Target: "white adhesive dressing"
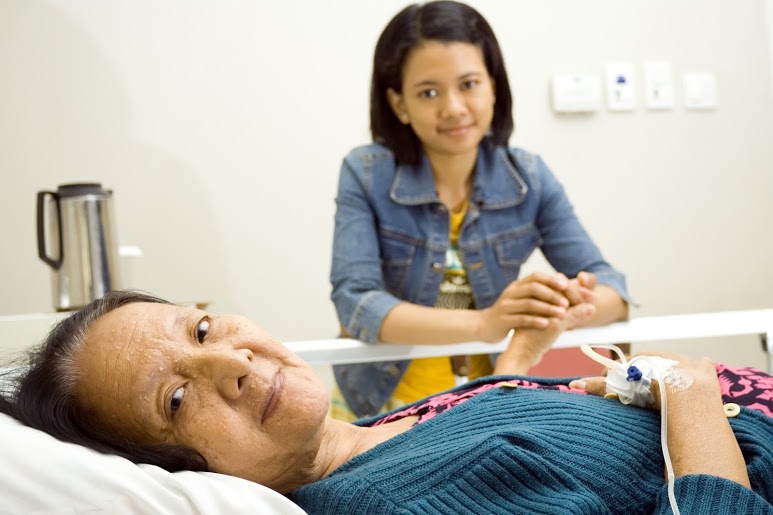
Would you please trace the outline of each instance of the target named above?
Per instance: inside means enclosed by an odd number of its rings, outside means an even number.
[[[654,403],[654,397],[651,391],[652,381],[657,379],[660,394],[661,406],[661,445],[667,472],[669,501],[674,515],[680,515],[674,492],[674,474],[667,443],[667,406],[666,385],[672,392],[688,388],[692,383],[692,377],[686,372],[675,369],[676,361],[656,356],[637,356],[628,361],[620,349],[613,345],[595,345],[595,347],[612,350],[621,361],[615,361],[599,354],[588,345],[582,345],[581,349],[587,356],[608,368],[606,383],[607,393],[614,393],[622,403],[645,407]]]

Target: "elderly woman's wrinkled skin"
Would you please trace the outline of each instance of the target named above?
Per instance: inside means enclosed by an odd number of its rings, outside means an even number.
[[[192,447],[203,455],[213,470],[248,479],[282,491],[319,478],[355,452],[352,447],[338,446],[338,452],[327,452],[327,443],[341,440],[331,428],[337,421],[327,420],[328,398],[324,386],[310,367],[261,328],[241,316],[214,316],[193,308],[156,304],[136,303],[121,307],[99,319],[89,330],[86,340],[75,361],[80,374],[76,385],[78,398],[106,426],[142,443],[170,443]]]

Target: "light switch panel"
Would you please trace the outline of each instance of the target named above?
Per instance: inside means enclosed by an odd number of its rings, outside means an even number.
[[[717,94],[716,75],[713,73],[684,73],[682,82],[683,86],[684,104],[686,109],[715,109],[717,106]]]

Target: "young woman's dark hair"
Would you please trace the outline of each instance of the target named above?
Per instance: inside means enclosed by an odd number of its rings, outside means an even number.
[[[402,69],[409,52],[429,40],[447,42],[466,42],[476,45],[481,49],[486,67],[495,84],[496,105],[491,128],[492,142],[497,145],[506,145],[514,128],[512,112],[512,96],[502,53],[495,35],[486,20],[474,9],[462,3],[442,0],[408,6],[396,15],[385,28],[377,43],[374,54],[370,104],[371,131],[373,140],[389,147],[394,153],[398,162],[409,164],[417,164],[421,153],[421,143],[409,125],[402,124],[394,114],[387,99],[387,91],[390,87],[399,94],[402,90]]]
[[[91,413],[78,403],[75,394],[77,376],[74,360],[92,324],[103,315],[124,305],[139,302],[164,303],[168,302],[148,294],[136,291],[118,291],[111,292],[57,323],[40,346],[30,353],[27,368],[19,372],[14,370],[0,376],[0,412],[8,414],[26,425],[50,434],[63,441],[79,444],[103,453],[119,455],[136,463],[146,463],[156,465],[170,471],[186,470],[205,471],[209,470],[206,460],[195,450],[187,447],[170,445],[140,445],[101,428]]]

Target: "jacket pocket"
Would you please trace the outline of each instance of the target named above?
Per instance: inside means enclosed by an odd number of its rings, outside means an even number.
[[[382,233],[381,238],[381,252],[382,268],[385,285],[385,289],[398,297],[403,298],[406,279],[407,277],[416,252],[416,246],[403,239]]]
[[[507,282],[517,279],[520,272],[520,268],[523,264],[530,256],[534,250],[538,248],[541,243],[541,238],[538,232],[534,226],[530,224],[499,236],[494,243],[493,246],[497,262],[503,273]]]

